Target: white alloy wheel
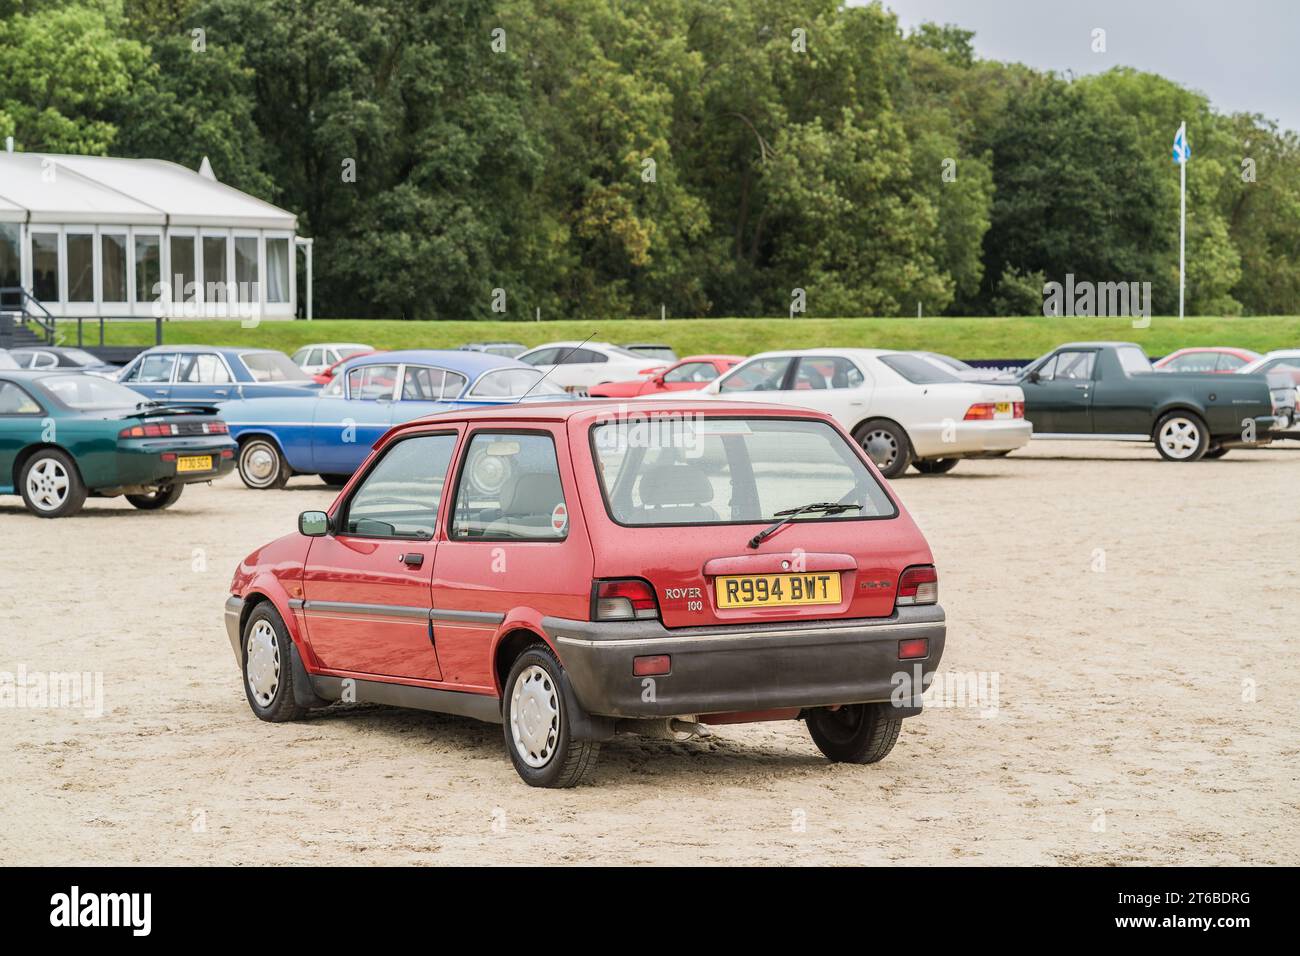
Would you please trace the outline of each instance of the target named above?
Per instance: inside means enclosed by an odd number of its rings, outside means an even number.
[[[552,677],[540,666],[530,665],[518,675],[511,691],[510,716],[511,735],[518,757],[531,768],[545,767],[553,758],[560,734],[559,692]]]
[[[270,706],[280,683],[281,661],[277,636],[270,622],[264,619],[258,619],[250,631],[246,648],[247,658],[246,669],[248,686],[256,703],[263,708]]]
[[[1197,422],[1183,416],[1175,416],[1163,421],[1157,439],[1167,458],[1175,460],[1184,460],[1194,455],[1201,443],[1200,427]]]
[[[67,471],[61,462],[53,458],[40,459],[28,472],[26,485],[29,499],[34,506],[42,511],[54,511],[64,504],[69,494],[70,479]]]

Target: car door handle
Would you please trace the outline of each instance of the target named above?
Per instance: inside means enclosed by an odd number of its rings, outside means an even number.
[[[1091,387],[1089,383],[1084,383],[1082,384],[1075,384],[1073,388],[1079,389],[1086,390]]]
[[[410,567],[418,568],[422,566],[424,558],[423,553],[406,553],[399,556],[399,560],[406,565]]]

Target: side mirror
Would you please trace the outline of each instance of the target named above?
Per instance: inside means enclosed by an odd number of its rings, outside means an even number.
[[[1031,383],[1038,383],[1041,379],[1039,372],[1036,369],[1027,375],[1026,380]]]
[[[299,515],[298,524],[299,533],[305,536],[313,537],[324,536],[330,532],[330,522],[329,515],[322,511],[304,511]]]

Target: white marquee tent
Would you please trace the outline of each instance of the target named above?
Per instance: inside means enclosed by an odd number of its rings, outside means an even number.
[[[56,317],[152,317],[160,313],[180,317],[256,316],[293,318],[297,309],[295,246],[307,251],[307,315],[311,306],[310,240],[296,237],[297,221],[293,214],[214,180],[206,163],[201,173],[161,160],[12,152],[0,152],[0,288],[22,288]]]

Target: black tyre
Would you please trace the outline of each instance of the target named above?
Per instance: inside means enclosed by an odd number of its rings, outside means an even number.
[[[1227,454],[1231,449],[1215,444],[1210,447],[1205,453],[1204,458],[1212,460],[1221,458]]]
[[[88,491],[71,456],[58,448],[43,448],[32,454],[25,462],[19,480],[19,487],[25,505],[32,514],[46,518],[66,517],[76,514],[84,504]]]
[[[142,510],[160,510],[169,507],[179,499],[184,488],[184,484],[177,483],[161,487],[148,494],[129,494],[125,496],[127,501],[136,508]]]
[[[570,734],[570,720],[560,682],[562,667],[549,648],[539,645],[525,650],[515,661],[504,686],[503,713],[504,738],[506,749],[518,774],[530,787],[563,788],[576,786],[597,761],[599,742],[573,740]]]
[[[250,707],[259,719],[271,722],[284,722],[299,719],[306,714],[306,709],[297,705],[294,694],[291,649],[291,639],[279,614],[270,602],[261,602],[250,614],[242,630],[242,667],[244,690]]]
[[[806,716],[807,727],[814,742],[826,757],[833,761],[864,764],[880,761],[892,750],[901,729],[902,717],[892,716],[892,706],[887,703],[845,705],[835,710],[820,708],[809,711]]]
[[[1204,421],[1193,412],[1173,411],[1165,415],[1159,420],[1153,435],[1157,450],[1164,460],[1179,462],[1197,461],[1204,456],[1209,446],[1209,434]]]
[[[905,431],[894,422],[882,418],[863,423],[854,431],[854,437],[872,459],[885,478],[892,479],[902,475],[906,470],[912,458],[910,441]]]
[[[241,443],[238,461],[238,469],[241,479],[247,487],[260,490],[283,488],[289,479],[291,472],[289,465],[274,442],[266,438],[256,437]]]
[[[330,487],[341,488],[350,480],[351,475],[341,474],[323,474],[319,476],[323,482]]]
[[[943,474],[951,471],[961,459],[953,458],[944,459],[919,459],[912,462],[913,467],[921,474]]]

